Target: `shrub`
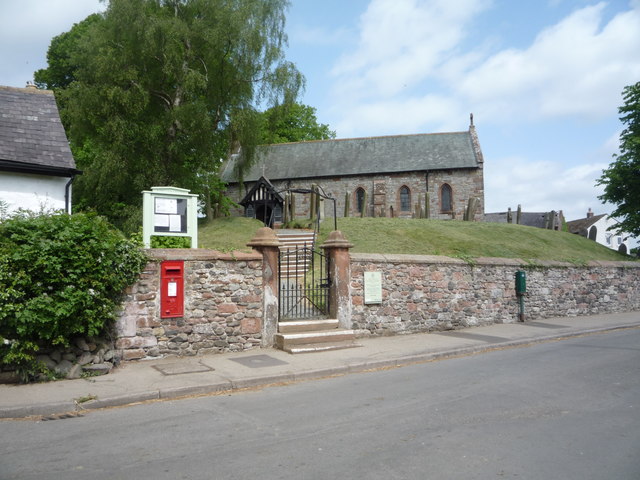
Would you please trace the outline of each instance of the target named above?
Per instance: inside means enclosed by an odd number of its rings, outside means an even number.
[[[151,248],[191,248],[191,237],[173,236],[156,236],[151,236],[150,243]]]
[[[103,219],[93,214],[50,214],[39,216],[20,216],[0,222],[0,363],[10,364],[20,369],[37,372],[39,368],[35,362],[35,354],[42,348],[68,346],[73,338],[98,336],[103,334],[111,327],[121,295],[125,288],[135,282],[147,262],[144,254]]]

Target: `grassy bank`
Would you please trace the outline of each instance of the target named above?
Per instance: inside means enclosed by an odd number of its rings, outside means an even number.
[[[390,253],[440,255],[468,259],[488,257],[519,258],[526,261],[545,260],[556,260],[582,264],[592,260],[629,260],[629,258],[587,239],[572,234],[510,224],[474,222],[387,218],[338,218],[338,227],[354,245],[353,252],[372,253]],[[246,244],[262,224],[255,220],[243,218],[223,218],[199,229],[199,242],[201,247],[227,251],[233,250],[250,251]],[[333,228],[333,219],[328,219],[321,225],[320,242],[322,242]]]

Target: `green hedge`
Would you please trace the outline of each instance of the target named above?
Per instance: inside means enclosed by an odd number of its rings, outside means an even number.
[[[93,337],[103,335],[111,326],[124,289],[135,282],[146,264],[147,259],[142,251],[102,218],[92,214],[52,214],[39,216],[21,216],[0,222],[0,363],[9,364],[25,373],[37,373],[39,368],[34,358],[40,349],[68,345],[75,337]]]

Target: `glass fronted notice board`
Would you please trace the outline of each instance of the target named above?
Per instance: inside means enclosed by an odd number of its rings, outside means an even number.
[[[187,233],[187,200],[183,198],[172,198],[154,197],[154,233],[162,232],[183,233]]]
[[[197,215],[198,207],[196,194],[190,194],[189,190],[176,187],[162,186],[157,186],[148,191],[143,191],[143,243],[146,248],[150,248],[152,236],[170,236],[191,237],[191,248],[197,248]]]

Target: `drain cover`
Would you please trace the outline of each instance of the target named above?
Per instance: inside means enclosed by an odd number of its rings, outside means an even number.
[[[288,363],[275,358],[271,357],[267,355],[256,355],[240,358],[231,358],[230,360],[234,361],[243,365],[250,368],[257,368],[277,366],[283,365],[287,365]]]
[[[184,363],[173,363],[169,364],[155,365],[153,367],[157,370],[164,375],[175,375],[206,372],[209,371],[213,371],[214,369],[208,366],[201,363],[194,364]]]

